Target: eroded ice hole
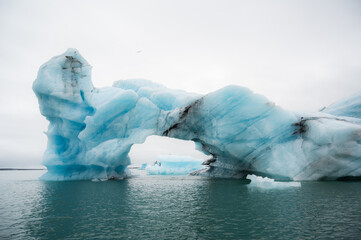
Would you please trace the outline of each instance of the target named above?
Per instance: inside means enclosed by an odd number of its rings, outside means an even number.
[[[151,165],[158,161],[160,157],[168,156],[172,159],[172,156],[179,157],[189,157],[194,159],[198,159],[204,161],[211,157],[206,155],[203,152],[196,150],[196,146],[194,142],[161,136],[157,136],[153,135],[148,137],[144,143],[140,144],[135,144],[133,145],[129,154],[131,161],[131,166],[140,166],[145,163]]]

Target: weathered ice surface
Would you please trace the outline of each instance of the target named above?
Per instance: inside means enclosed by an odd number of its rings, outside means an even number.
[[[158,84],[142,79],[125,80],[115,82],[112,87],[94,88],[91,81],[91,67],[75,49],[71,49],[41,66],[33,88],[38,98],[41,112],[50,122],[47,133],[48,139],[48,146],[42,163],[48,168],[48,173],[42,177],[46,180],[71,180],[101,178],[121,178],[130,175],[127,166],[131,163],[128,154],[133,144],[143,143],[149,135],[162,135],[196,142],[197,148],[210,156],[209,160],[204,162],[205,168],[191,174],[204,176],[244,178],[249,174],[272,177],[277,180],[313,180],[328,179],[332,180],[345,177],[361,177],[361,138],[360,111],[360,97],[351,100],[352,104],[342,104],[336,109],[343,109],[341,113],[328,111],[339,116],[322,113],[297,113],[284,110],[264,97],[253,93],[247,88],[236,86],[229,86],[203,96],[178,90],[172,90]],[[351,114],[342,114],[345,112],[354,112]]]
[[[338,116],[345,116],[357,118],[361,118],[361,93],[360,93],[353,96],[343,100],[337,102],[332,104],[328,107],[325,108],[321,111],[323,112],[331,114]]]

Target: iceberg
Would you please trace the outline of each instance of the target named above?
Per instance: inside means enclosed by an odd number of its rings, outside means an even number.
[[[190,157],[182,156],[166,155],[168,156],[160,156],[157,158],[157,162],[152,165],[147,165],[145,169],[149,175],[188,175],[189,173],[203,169],[206,166],[202,165],[203,161],[204,160],[195,159]]]
[[[170,89],[147,80],[135,79],[116,81],[112,87],[97,88],[93,86],[91,79],[91,67],[76,49],[69,49],[64,54],[54,57],[40,67],[33,89],[38,99],[41,113],[50,123],[47,131],[48,145],[43,157],[43,163],[49,171],[41,178],[45,180],[70,180],[123,178],[129,176],[130,172],[127,167],[130,163],[129,152],[133,144],[143,143],[148,136],[156,135],[194,141],[197,149],[211,157],[203,163],[207,168],[192,172],[192,174],[212,177],[245,178],[249,174],[271,177],[276,180],[335,180],[339,178],[361,176],[361,135],[360,96],[340,104],[337,108],[344,110],[332,111],[332,104],[327,111],[303,113],[284,110],[264,97],[244,87],[236,86],[229,86],[205,95]]]

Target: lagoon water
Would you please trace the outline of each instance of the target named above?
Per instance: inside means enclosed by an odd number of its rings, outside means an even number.
[[[303,182],[301,187],[281,189],[262,189],[250,187],[246,181],[221,179],[210,179],[187,176],[140,176],[124,180],[99,182],[85,181],[61,182],[43,182],[36,179],[45,171],[0,171],[0,239],[361,239],[361,182]]]

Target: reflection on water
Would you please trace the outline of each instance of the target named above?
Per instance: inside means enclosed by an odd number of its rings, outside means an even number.
[[[109,238],[152,239],[314,239],[358,239],[361,234],[361,206],[359,202],[361,195],[361,182],[304,182],[300,188],[259,190],[246,187],[246,182],[237,180],[208,179],[192,177],[146,176],[119,181],[93,182],[89,181],[67,182],[42,182],[35,180],[8,180],[0,173],[0,236],[13,239],[72,239]]]

